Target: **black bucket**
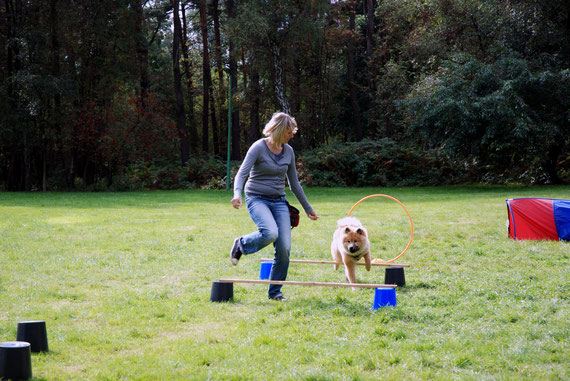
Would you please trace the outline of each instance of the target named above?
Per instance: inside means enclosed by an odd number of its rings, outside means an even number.
[[[214,281],[212,285],[210,301],[215,302],[224,302],[233,300],[233,283],[225,283]]]
[[[27,380],[32,377],[31,354],[29,342],[13,341],[11,342],[6,342],[0,343],[0,379],[5,380]]]
[[[17,330],[17,340],[30,343],[31,347],[31,352],[48,352],[48,343],[46,325],[45,321],[24,321],[18,323]]]
[[[400,287],[402,287],[406,285],[405,279],[404,268],[402,267],[387,267],[385,270],[385,284],[394,284]]]

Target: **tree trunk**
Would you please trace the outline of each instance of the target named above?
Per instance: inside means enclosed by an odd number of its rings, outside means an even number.
[[[247,79],[248,81],[247,62],[246,64],[245,53],[243,49],[242,48],[241,55],[242,65],[243,85],[244,90],[248,88]]]
[[[374,41],[373,37],[374,33],[374,0],[366,0],[366,15],[367,15],[366,19],[367,23],[366,34],[366,51],[368,57],[372,57],[374,46]]]
[[[146,38],[143,30],[143,26],[145,18],[144,14],[143,5],[140,0],[132,0],[131,5],[135,10],[137,16],[135,24],[135,33],[136,45],[137,59],[139,67],[139,96],[141,100],[141,104],[143,108],[146,108],[146,100],[150,85],[150,80],[148,70],[148,50]]]
[[[11,148],[12,154],[12,165],[10,166],[8,178],[8,189],[20,191],[24,189],[24,179],[25,167],[24,169],[25,154],[21,156],[22,145],[18,144]],[[6,20],[5,24],[7,40],[12,40],[17,37],[22,15],[21,5],[20,1],[12,1],[6,0],[4,3],[6,15]],[[19,44],[13,42],[7,45],[6,53],[7,57],[7,78],[14,75],[23,67],[20,56]],[[17,97],[12,81],[7,81],[7,92],[8,104],[11,110],[16,110],[18,106]],[[25,148],[25,131],[23,131],[23,140]]]
[[[42,172],[41,182],[42,192],[46,192],[47,188],[47,160],[48,154],[47,150],[50,145],[48,141],[48,135],[47,130],[57,128],[55,121],[55,112],[57,112],[55,107],[51,107],[51,101],[49,106],[46,107],[46,118],[45,118],[39,122],[41,134],[41,157],[42,165],[41,174]],[[56,5],[57,0],[50,0],[49,7],[50,33],[50,40],[51,44],[50,49],[51,65],[51,73],[54,78],[58,78],[57,45],[56,22],[57,18]],[[54,102],[56,104],[57,92],[54,92]]]
[[[214,93],[214,88],[211,76],[211,71],[209,57],[209,49],[207,43],[204,47],[204,57],[208,57],[207,64],[208,94],[209,99],[210,117],[212,127],[213,149],[214,155],[219,156],[222,149],[222,145],[221,141],[216,113],[216,99]],[[202,33],[204,39],[205,37],[207,42],[208,33],[207,26],[207,0],[204,0],[204,16],[202,16],[202,11],[200,11],[200,16],[202,27]],[[204,17],[205,25],[202,22],[202,17]],[[215,50],[214,54],[217,54]]]
[[[347,49],[348,57],[347,68],[348,74],[349,90],[351,106],[351,120],[354,130],[356,140],[359,141],[363,139],[360,123],[360,112],[359,108],[357,86],[355,82],[355,27],[355,18],[356,14],[355,9],[356,5],[354,1],[349,4],[349,29],[351,33],[348,43]]]
[[[301,98],[302,100],[301,89],[302,75],[301,60],[297,57],[295,57],[294,62],[293,88],[292,99],[290,107],[295,116],[300,113],[301,105]]]
[[[384,115],[385,129],[386,137],[390,137],[393,135],[393,131],[392,120],[389,110],[390,110],[389,106],[390,100],[387,100],[386,103],[386,114]]]
[[[214,26],[215,48],[215,53],[216,65],[220,90],[223,95],[223,90],[222,92],[224,82],[223,77],[223,65],[222,58],[221,39],[219,17],[219,0],[212,0],[212,14]]]
[[[243,87],[246,98],[247,97],[248,85],[248,70],[247,63],[244,50],[242,48],[241,52],[242,70]],[[251,140],[249,136],[249,132],[250,132],[249,128],[243,130],[243,137],[245,142],[249,142]],[[247,101],[244,103],[248,104],[249,108],[250,109],[251,109],[251,105],[249,105]],[[246,111],[245,108],[244,111]]]
[[[31,155],[28,141],[26,132],[24,132],[23,141],[24,146],[23,149],[23,158],[24,174],[22,186],[22,190],[26,191],[30,191],[32,187],[31,168]]]
[[[190,146],[193,151],[197,151],[199,147],[198,142],[198,135],[194,111],[194,88],[189,56],[190,45],[187,38],[188,34],[188,31],[186,19],[186,10],[184,6],[182,9],[182,23],[183,29],[181,39],[183,46],[182,50],[184,59],[183,61],[185,74],[188,104],[187,118],[189,123],[189,140]]]
[[[42,192],[46,192],[47,190],[47,147],[45,146],[43,147],[42,158]]]
[[[260,119],[259,115],[260,103],[260,86],[259,82],[260,78],[259,73],[256,67],[256,62],[254,57],[251,63],[251,69],[250,94],[250,105],[251,103],[250,112],[250,126],[248,136],[248,145],[251,146],[256,140],[260,138]]]
[[[239,113],[239,109],[235,105],[232,99],[232,108],[231,121],[232,125],[231,144],[231,160],[241,160],[241,150],[240,146],[241,140],[241,134]],[[229,54],[230,84],[234,98],[237,91],[237,79],[238,75],[237,68],[237,61],[235,55],[235,48],[233,40],[229,39]],[[235,17],[235,9],[234,0],[227,0],[226,5],[229,20]]]
[[[275,41],[270,40],[269,42],[273,60],[274,78],[274,88],[277,99],[282,111],[285,113],[290,114],[291,112],[289,102],[286,96],[285,87],[283,81],[283,66],[281,56],[280,48]]]
[[[216,67],[218,78],[217,105],[219,114],[220,132],[222,131],[227,124],[227,112],[225,111],[223,106],[225,102],[226,90],[224,85],[223,62],[222,57],[221,38],[219,16],[220,15],[219,8],[219,0],[212,0],[212,15],[214,27],[215,48],[214,52],[215,52]],[[220,136],[220,148],[224,140]],[[227,133],[221,135],[227,136]]]
[[[179,0],[171,0],[173,8],[174,29],[173,36],[173,47],[172,51],[174,83],[176,100],[176,122],[178,130],[180,145],[182,165],[185,165],[189,157],[188,132],[186,126],[186,121],[184,101],[182,90],[180,67],[180,53],[181,43],[180,39],[181,33],[181,26],[179,14]]]
[[[219,129],[216,116],[216,109],[214,93],[212,84],[210,78],[209,94],[210,102],[209,100],[210,108],[210,116],[212,123],[212,127],[214,147],[214,155],[219,156],[222,150]]]
[[[240,149],[241,141],[241,133],[239,113],[239,109],[232,99],[232,104],[233,104],[231,117],[232,123],[232,132],[231,145],[232,149],[231,156],[232,160],[241,160],[241,154]],[[235,56],[235,47],[233,41],[230,40],[229,46],[230,58],[230,85],[232,88],[232,96],[234,99],[238,89],[238,83],[237,62]]]
[[[51,72],[54,78],[58,79],[60,75],[59,54],[58,25],[57,0],[50,0],[50,17],[51,23],[50,27],[51,53]],[[52,116],[50,119],[50,123],[55,135],[54,139],[56,142],[61,135],[60,121],[61,123],[61,97],[58,91],[53,94],[54,103],[51,112]],[[47,151],[49,142],[44,142],[43,160],[42,191],[47,191],[47,164],[48,156]]]
[[[376,75],[375,64],[373,61],[374,39],[374,0],[366,0],[366,19],[367,23],[366,34],[366,42],[367,50],[368,68],[367,79],[368,77],[369,121],[369,137],[375,139],[377,134],[378,126],[377,126],[376,103],[376,90],[375,79]]]
[[[200,18],[202,42],[203,47],[202,62],[203,97],[202,120],[202,150],[207,153],[209,152],[209,119],[210,97],[211,78],[208,48],[207,17],[206,0],[199,0],[198,3]]]

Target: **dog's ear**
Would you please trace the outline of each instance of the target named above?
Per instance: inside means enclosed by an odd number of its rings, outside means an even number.
[[[357,231],[358,234],[361,235],[366,236],[366,231],[363,229],[359,228]]]
[[[344,234],[347,234],[351,232],[350,228],[348,227],[346,227],[344,232],[346,233]]]

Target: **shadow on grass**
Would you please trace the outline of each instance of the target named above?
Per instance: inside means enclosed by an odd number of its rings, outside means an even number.
[[[331,314],[335,316],[348,316],[359,317],[370,316],[372,312],[372,300],[368,303],[364,304],[361,302],[350,300],[343,296],[338,295],[331,300],[324,300],[316,298],[301,298],[285,302],[280,304],[276,304],[276,313],[283,311],[289,311],[294,317],[313,316],[318,310],[318,314]]]
[[[0,192],[0,206],[20,207],[61,208],[78,208],[82,209],[93,208],[120,208],[125,207],[157,209],[176,204],[191,204],[199,203],[201,209],[206,210],[205,204],[214,204],[227,203],[231,208],[230,202],[232,194],[228,191],[172,190],[174,191],[144,191],[122,192],[48,192],[44,193],[36,192]]]
[[[225,203],[229,205],[232,195],[231,191],[220,190],[204,191],[196,189],[189,190],[170,190],[117,192],[0,192],[0,206],[51,207],[83,208],[128,207],[160,208],[170,204],[199,202],[202,206],[209,203]],[[556,186],[547,186],[539,188],[516,185],[507,186],[501,185],[458,185],[456,186],[437,187],[347,188],[305,188],[306,193],[313,202],[327,203],[331,202],[336,204],[343,203],[351,205],[363,197],[373,194],[387,194],[398,198],[402,197],[405,202],[421,203],[439,201],[443,202],[452,199],[464,200],[467,196],[472,199],[479,198],[515,196],[519,197],[538,194],[565,193],[568,185]],[[288,189],[287,196],[290,200],[296,200]]]
[[[436,284],[431,284],[423,282],[417,282],[419,283],[411,284],[407,283],[404,287],[399,287],[397,288],[397,292],[408,293],[408,292],[412,292],[416,290],[426,290],[438,288]]]

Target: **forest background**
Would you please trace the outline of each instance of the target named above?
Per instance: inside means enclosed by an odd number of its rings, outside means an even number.
[[[232,176],[250,144],[261,136],[263,125],[277,109],[294,115],[300,130],[293,142],[301,181],[310,186],[391,186],[472,183],[510,183],[547,184],[570,183],[570,2],[559,0],[365,0],[355,1],[311,0],[201,0],[190,1],[96,0],[2,0],[0,10],[0,190],[122,190],[226,187],[226,153],[231,152]],[[228,138],[228,118],[233,128]]]

